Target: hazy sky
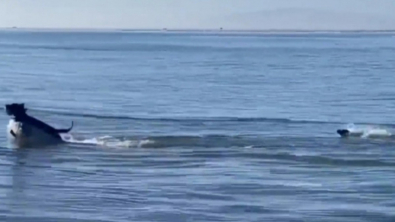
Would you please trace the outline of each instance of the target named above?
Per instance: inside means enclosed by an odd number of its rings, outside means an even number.
[[[68,28],[207,28],[216,28],[221,27],[231,29],[268,29],[272,28],[283,29],[395,29],[395,0],[0,0],[0,27],[8,27],[15,26],[19,27]]]

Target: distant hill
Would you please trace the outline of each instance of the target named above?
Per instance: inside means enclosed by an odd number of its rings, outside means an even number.
[[[210,18],[210,21],[205,22],[204,26],[210,28],[215,28],[222,27],[225,29],[259,29],[263,30],[270,29],[293,30],[395,30],[395,19],[373,15],[339,12],[322,10],[299,8],[285,8],[283,9],[261,11],[239,14],[234,14],[224,17]]]

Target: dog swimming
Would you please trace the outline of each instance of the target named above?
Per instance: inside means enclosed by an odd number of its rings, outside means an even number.
[[[5,107],[7,115],[14,117],[10,121],[7,129],[9,137],[19,146],[30,146],[55,144],[64,142],[59,134],[71,132],[74,124],[72,123],[71,127],[67,129],[57,129],[27,114],[27,110],[24,103],[14,103],[10,104],[6,104]]]

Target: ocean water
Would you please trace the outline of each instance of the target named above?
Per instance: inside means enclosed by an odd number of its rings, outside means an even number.
[[[3,30],[0,34],[0,97],[1,107],[0,124],[4,130],[0,137],[0,221],[55,222],[198,221],[240,221],[253,222],[270,221],[389,222],[395,220],[395,126],[395,34],[345,33],[308,33],[298,34],[138,32],[17,31]],[[65,144],[47,147],[15,148],[8,142],[6,128],[10,118],[4,113],[4,104],[24,101],[31,115],[57,127],[68,128],[73,120],[75,125]],[[335,132],[339,127],[362,132],[361,136],[341,139]]]

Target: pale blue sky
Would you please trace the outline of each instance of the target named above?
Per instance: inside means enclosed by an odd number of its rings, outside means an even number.
[[[230,29],[363,29],[395,29],[395,0],[252,0],[0,0],[0,27],[9,27],[13,26],[22,27],[49,28],[176,28],[215,28],[222,27]]]

